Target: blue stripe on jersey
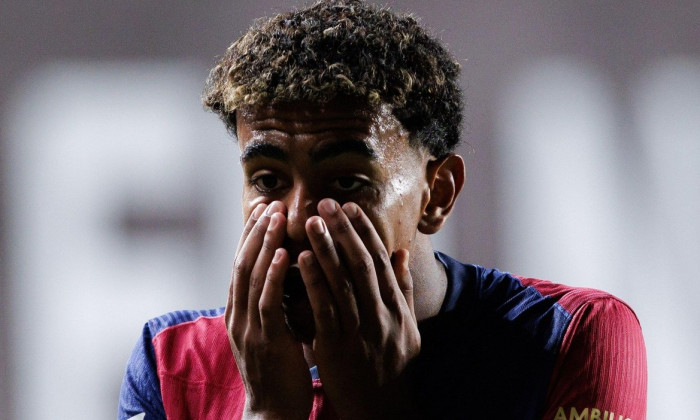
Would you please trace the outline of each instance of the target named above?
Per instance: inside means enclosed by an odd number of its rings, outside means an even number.
[[[137,343],[128,362],[120,394],[118,416],[118,420],[125,420],[142,413],[146,413],[146,418],[153,419],[166,419],[165,415],[157,372],[151,332],[148,322],[144,327],[141,338]]]
[[[448,278],[446,296],[440,312],[437,316],[418,322],[422,340],[421,355],[416,363],[418,405],[424,407],[426,418],[537,418],[541,416],[555,362],[571,316],[553,297],[542,295],[535,287],[526,286],[515,276],[492,269],[461,263],[437,251],[436,258],[444,264]]]
[[[221,307],[216,309],[200,310],[175,311],[150,320],[148,323],[152,336],[154,337],[166,328],[187,322],[193,321],[201,317],[214,317],[222,315],[225,311],[225,307]]]
[[[492,311],[493,314],[531,334],[533,339],[549,352],[557,353],[572,315],[551,297],[542,295],[538,290],[531,286],[525,286],[516,276],[493,269],[488,269],[475,265],[465,265],[444,254],[436,251],[436,257],[447,267],[448,287],[441,312],[453,311],[467,300],[471,306],[475,306],[481,311]],[[465,279],[474,279],[474,285],[466,284]],[[473,290],[463,290],[469,286]]]

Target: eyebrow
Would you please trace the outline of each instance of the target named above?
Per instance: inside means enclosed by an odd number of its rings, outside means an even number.
[[[281,148],[268,142],[261,141],[257,142],[254,142],[246,146],[242,152],[239,160],[244,163],[258,157],[265,157],[283,161],[287,161],[287,153]]]
[[[344,154],[349,153],[359,154],[372,160],[377,159],[378,155],[372,147],[365,142],[360,140],[345,139],[322,144],[308,153],[313,162],[317,162]],[[278,146],[264,141],[252,143],[245,147],[241,154],[240,160],[243,164],[257,157],[264,157],[286,162],[288,159],[288,153]]]
[[[312,149],[310,153],[311,160],[316,162],[343,154],[350,153],[358,154],[373,160],[377,158],[377,153],[365,142],[361,140],[350,139],[346,139],[322,144],[322,145],[317,148]]]

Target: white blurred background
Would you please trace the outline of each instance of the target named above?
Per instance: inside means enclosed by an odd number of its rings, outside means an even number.
[[[255,18],[287,8],[272,0],[178,2],[154,1],[87,2],[64,0],[52,2],[6,1],[0,5],[0,391],[0,419],[114,419],[124,365],[146,319],[174,309],[223,306],[230,267],[241,224],[238,150],[214,115],[204,113],[198,99],[209,67]],[[465,261],[570,284],[606,289],[630,303],[641,320],[649,355],[649,419],[681,418],[700,411],[699,333],[695,325],[700,319],[700,283],[693,274],[700,258],[700,23],[700,1],[577,2],[480,2],[395,0],[392,7],[413,12],[447,44],[463,65],[463,85],[467,100],[465,136],[459,152],[468,157],[468,182],[449,228],[436,239],[437,247]]]

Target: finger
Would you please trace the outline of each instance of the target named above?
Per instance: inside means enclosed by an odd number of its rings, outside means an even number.
[[[286,229],[286,218],[282,213],[278,212],[271,213],[275,209],[269,205],[264,217],[268,217],[269,221],[267,225],[267,229],[259,248],[255,264],[250,274],[248,296],[248,321],[256,325],[260,325],[261,319],[261,315],[259,311],[260,298],[268,276],[270,266],[278,248],[282,245]]]
[[[242,233],[237,245],[237,248],[235,254],[234,261],[235,263],[235,259],[239,254],[240,250],[254,225],[262,214],[267,206],[265,203],[259,203],[255,208],[246,222]],[[229,305],[233,297],[234,285],[234,276],[232,275],[231,281],[229,287]],[[227,318],[228,316],[228,310],[227,312]]]
[[[286,332],[282,306],[282,302],[284,286],[284,278],[289,265],[289,256],[286,250],[282,248],[278,248],[275,252],[272,260],[269,266],[259,303],[259,310],[263,335],[270,337]]]
[[[394,270],[389,256],[385,246],[376,230],[367,216],[357,204],[349,202],[343,205],[342,208],[352,225],[355,231],[367,250],[372,259],[377,281],[377,285],[382,301],[388,306],[393,306],[400,291],[396,283]]]
[[[286,207],[281,201],[274,201],[268,204],[262,203],[257,206],[251,214],[245,225],[237,248],[236,255],[240,254],[241,250],[250,236],[251,232],[255,229],[258,221],[263,218],[268,217],[276,212],[286,213]],[[262,233],[264,234],[264,229]]]
[[[235,264],[241,254],[240,251],[250,232],[255,225],[267,206],[265,203],[260,203],[255,208],[246,222],[242,233],[238,243],[234,259],[234,268],[231,277],[225,315],[226,322],[229,327],[231,327],[234,309],[234,301],[236,296],[238,296],[238,302],[240,302],[240,297],[235,292],[236,288],[240,288],[242,286],[240,283],[243,279],[235,274],[236,273]],[[245,285],[245,289],[247,290],[247,285]],[[247,300],[247,295],[244,300]]]
[[[305,251],[300,254],[298,259],[299,267],[309,299],[312,309],[317,337],[323,336],[328,337],[335,335],[339,332],[340,322],[338,319],[338,314],[335,309],[335,304],[322,269],[312,252]]]
[[[398,286],[410,311],[414,321],[417,321],[415,313],[413,287],[412,279],[409,268],[409,252],[405,249],[400,249],[393,254],[391,262],[396,280],[397,280]]]
[[[381,298],[378,287],[373,259],[345,213],[335,201],[330,199],[324,199],[319,202],[319,214],[325,221],[331,236],[338,249],[337,251],[350,276],[358,297],[357,302],[359,312],[363,316],[374,316],[380,310]]]
[[[268,205],[264,203],[259,203],[254,209],[244,226],[244,228],[237,246],[236,254],[237,256],[246,239],[257,221],[263,213],[267,206]]]
[[[318,296],[334,305],[337,310],[336,316],[344,331],[355,331],[359,323],[359,314],[354,290],[348,270],[342,262],[326,224],[323,219],[317,216],[313,216],[307,220],[305,227],[309,241],[313,250],[315,266],[319,267],[315,280],[325,283],[324,286],[331,296],[327,298],[323,295]]]
[[[250,279],[251,273],[256,263],[270,220],[270,213],[283,206],[281,203],[273,202],[265,208],[265,212],[261,214],[250,229],[237,254],[235,259],[232,277],[233,298],[232,299],[232,317],[235,319],[246,319],[249,311],[249,299]]]

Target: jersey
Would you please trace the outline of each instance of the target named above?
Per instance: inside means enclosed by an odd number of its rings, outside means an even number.
[[[413,396],[424,418],[439,419],[645,420],[646,411],[646,355],[640,325],[633,311],[618,298],[598,290],[570,287],[546,281],[516,276],[493,269],[461,263],[437,251],[436,258],[445,265],[448,283],[445,299],[438,315],[419,322],[421,351],[414,365]],[[223,307],[215,310],[174,312],[148,321],[128,363],[121,391],[118,417],[123,420],[144,412],[146,419],[206,419],[241,418],[246,393],[232,354],[223,317]],[[330,402],[323,392],[322,379],[312,367],[314,401],[310,419],[336,419]]]

